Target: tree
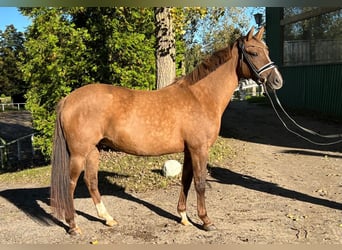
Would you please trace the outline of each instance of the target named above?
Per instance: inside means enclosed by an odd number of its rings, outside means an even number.
[[[285,40],[303,40],[326,39],[333,39],[340,40],[342,37],[341,29],[342,23],[341,17],[342,15],[342,9],[339,10],[319,15],[296,22],[285,26],[284,28]],[[290,7],[288,8],[284,8],[284,16],[289,17],[300,14],[306,12],[316,11],[319,7]]]
[[[29,90],[26,95],[27,99],[27,108],[32,112],[34,128],[40,133],[35,137],[34,143],[48,159],[51,155],[53,130],[55,118],[55,107],[58,101],[75,89],[90,82],[99,81],[139,89],[153,89],[155,82],[154,44],[155,40],[154,35],[153,13],[152,9],[127,8],[75,8],[71,9],[57,8],[31,8],[22,10],[23,14],[31,16],[32,24],[29,28],[25,45],[27,51],[21,67],[24,74],[24,78],[30,85]]]
[[[85,43],[90,37],[86,30],[77,28],[71,23],[68,15],[65,15],[61,8],[35,8],[26,12],[32,19],[32,25],[28,28],[27,40],[24,44],[26,52],[21,68],[23,72],[24,80],[30,84],[29,90],[26,95],[27,99],[26,108],[31,111],[33,118],[33,126],[39,133],[35,138],[34,145],[40,149],[47,159],[50,157],[52,150],[52,140],[55,117],[55,107],[58,101],[69,93],[74,89],[93,80],[89,73],[88,58],[92,55],[85,45]]]
[[[174,8],[166,7],[154,8],[155,15],[156,29],[156,76],[157,88],[161,88],[170,84],[174,81],[176,76],[184,75],[186,72],[185,58],[186,50],[186,40],[185,38],[186,34],[195,34],[196,24],[204,17],[207,12],[207,8],[195,7]]]
[[[173,26],[171,14],[171,8],[167,7],[155,7],[156,33],[156,84],[158,89],[162,88],[168,85],[173,82],[176,76],[176,66],[175,64],[176,60],[176,56],[175,45],[176,45],[174,32],[173,31]]]
[[[4,94],[8,96],[12,96],[12,98],[16,99],[21,96],[23,97],[27,89],[27,85],[22,79],[22,74],[19,68],[20,54],[24,53],[24,49],[23,45],[24,41],[24,36],[22,32],[18,32],[13,25],[8,25],[3,33],[0,29],[0,33],[0,90],[0,94]],[[21,97],[20,101],[22,101]]]
[[[153,9],[119,7],[113,8],[74,8],[69,11],[76,26],[87,29],[92,39],[87,44],[88,48],[92,51],[91,63],[95,71],[94,77],[96,81],[118,85],[136,89],[151,89],[155,88],[155,79],[154,46],[155,41],[154,30]]]
[[[247,13],[245,12],[245,8],[233,7],[226,8],[216,7],[211,7],[204,10],[194,9],[198,12],[196,21],[189,18],[187,31],[185,35],[185,40],[186,48],[185,59],[186,73],[191,72],[196,67],[197,63],[202,61],[208,55],[219,49],[227,46],[241,36],[241,30],[247,30],[249,23],[249,19]]]
[[[187,50],[187,45],[186,43],[187,39],[192,41],[194,40],[194,36],[196,32],[197,24],[204,18],[207,13],[207,8],[197,7],[187,7],[179,8],[173,7],[175,8],[171,8],[171,15],[173,26],[173,31],[175,35],[176,44],[176,76],[186,75],[186,67],[187,57],[192,56]]]

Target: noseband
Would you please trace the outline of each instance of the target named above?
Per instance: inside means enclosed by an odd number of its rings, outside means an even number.
[[[251,69],[257,80],[256,82],[260,85],[261,84],[265,83],[266,79],[265,79],[260,75],[264,72],[268,70],[273,68],[277,68],[276,64],[275,63],[271,61],[258,69],[255,66],[251,60],[250,57],[247,52],[246,52],[244,43],[242,39],[240,39],[238,43],[238,47],[240,52],[240,63],[241,65],[243,61],[245,61],[249,67]]]

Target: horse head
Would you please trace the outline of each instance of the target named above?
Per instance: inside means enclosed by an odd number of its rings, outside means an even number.
[[[278,89],[282,87],[283,83],[282,77],[275,64],[269,57],[269,51],[267,46],[262,40],[263,35],[264,31],[264,27],[261,27],[258,32],[254,36],[254,27],[249,31],[247,35],[239,39],[238,40],[239,56],[240,58],[239,69],[238,69],[240,77],[251,78],[259,84],[265,84],[269,88],[274,89]]]

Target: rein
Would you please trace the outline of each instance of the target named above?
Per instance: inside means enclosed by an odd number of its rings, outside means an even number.
[[[269,99],[274,110],[277,116],[282,123],[285,128],[290,132],[311,143],[316,145],[323,146],[327,146],[342,143],[342,139],[340,139],[336,141],[323,143],[324,142],[317,142],[310,139],[290,129],[284,121],[277,110],[271,97],[267,90],[265,83],[262,84],[262,85],[266,94]],[[288,118],[292,123],[305,132],[322,138],[330,138],[328,139],[337,138],[342,138],[342,134],[323,135],[312,130],[306,128],[300,125],[292,118],[290,116],[285,110],[280,102],[275,90],[273,90],[273,93],[276,101],[278,105],[282,111]]]
[[[290,129],[285,122],[278,112],[270,95],[267,90],[267,88],[265,84],[267,80],[261,76],[262,73],[268,70],[273,68],[277,68],[276,64],[271,61],[260,68],[256,68],[245,49],[244,41],[240,39],[238,44],[240,52],[240,58],[241,62],[245,60],[247,64],[250,68],[257,79],[257,83],[263,86],[265,92],[270,101],[273,108],[277,116],[283,125],[288,131],[309,142],[316,145],[323,146],[327,146],[342,143],[342,139],[336,141],[330,142],[323,143],[325,142],[317,142],[310,139]],[[275,90],[272,90],[276,101],[282,111],[293,124],[303,131],[318,137],[331,139],[334,138],[342,138],[341,134],[323,135],[312,130],[306,128],[300,125],[292,118],[290,116],[285,110],[280,102]]]

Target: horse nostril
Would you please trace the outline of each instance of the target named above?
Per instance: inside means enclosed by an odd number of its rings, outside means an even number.
[[[283,84],[283,79],[278,77],[275,79],[275,82],[280,85]]]

